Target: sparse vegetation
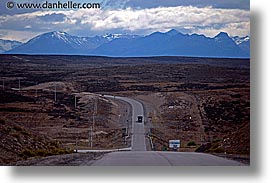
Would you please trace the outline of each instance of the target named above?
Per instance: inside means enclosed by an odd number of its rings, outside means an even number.
[[[235,59],[225,59],[170,57],[142,58],[116,58],[69,56],[39,56],[19,55],[22,59],[30,60],[30,62],[24,62],[14,58],[13,55],[1,55],[1,77],[5,79],[5,91],[1,90],[0,111],[1,118],[0,123],[1,129],[0,134],[2,138],[0,150],[2,154],[0,164],[15,161],[17,155],[22,154],[19,158],[68,153],[63,147],[73,147],[79,138],[79,145],[88,147],[88,133],[90,117],[93,112],[93,99],[83,95],[77,97],[77,109],[74,105],[74,92],[85,92],[105,94],[112,94],[135,97],[143,96],[150,104],[152,109],[147,111],[153,122],[151,133],[156,150],[162,150],[163,146],[168,147],[169,139],[181,139],[181,144],[189,147],[181,148],[180,151],[194,151],[197,147],[203,152],[224,152],[223,139],[228,138],[227,152],[249,154],[250,147],[249,138],[250,87],[249,76],[249,60]],[[119,108],[125,108],[125,104],[115,106],[108,101],[99,99],[95,128],[95,132],[102,132],[94,136],[94,148],[111,148],[122,146],[120,129],[123,124],[118,124]],[[25,89],[19,92],[10,88],[17,88],[19,77],[21,81],[21,87]],[[57,101],[54,103],[54,88],[57,84]]]
[[[197,145],[194,141],[189,141],[187,144],[187,146],[190,146],[188,147],[192,146],[196,146]]]
[[[0,120],[0,124],[3,125],[5,124],[5,120],[1,119]]]
[[[42,157],[55,155],[68,154],[73,153],[73,150],[68,150],[57,148],[52,148],[54,149],[47,150],[43,149],[39,149],[35,150],[29,149],[24,150],[18,155],[21,157],[25,159],[27,158],[34,157]]]

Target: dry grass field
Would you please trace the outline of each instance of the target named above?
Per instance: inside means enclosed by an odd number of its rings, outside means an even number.
[[[83,56],[39,56],[17,55],[0,55],[1,72],[0,105],[0,164],[7,164],[34,156],[45,156],[72,152],[76,148],[89,148],[89,130],[93,120],[93,149],[119,148],[128,147],[131,142],[124,143],[122,139],[122,129],[127,125],[126,121],[131,118],[130,107],[126,102],[108,100],[101,95],[110,94],[132,97],[142,102],[146,110],[146,133],[152,137],[155,150],[163,150],[167,148],[169,139],[181,139],[181,146],[180,151],[192,151],[250,156],[250,61],[239,59],[225,59],[170,57],[128,58],[87,57]],[[95,113],[95,119],[91,118]]]

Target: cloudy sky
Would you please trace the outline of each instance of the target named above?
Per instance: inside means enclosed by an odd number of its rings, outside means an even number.
[[[156,31],[164,32],[172,29],[176,29],[184,33],[193,34],[191,33],[203,34],[207,36],[212,37],[222,31],[227,32],[232,36],[243,36],[250,35],[250,21],[249,0],[104,0],[101,4],[101,9],[55,10],[29,9],[21,10],[14,8],[10,10],[5,7],[8,0],[1,0],[0,5],[0,39],[5,39],[16,40],[25,42],[31,38],[42,33],[59,30],[73,35],[84,36],[89,36],[100,35],[108,33],[149,34]],[[85,3],[91,2],[94,3],[100,2],[103,0],[75,0],[76,3],[80,2]],[[15,2],[45,2],[45,0],[12,0]],[[48,2],[57,2],[57,0],[48,0]],[[66,2],[69,0],[58,0],[62,2]]]

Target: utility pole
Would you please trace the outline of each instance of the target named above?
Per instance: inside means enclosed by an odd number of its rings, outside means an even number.
[[[130,135],[128,134],[129,132],[128,131],[129,130],[129,120],[127,119],[126,134],[127,134],[127,136]],[[128,118],[128,117],[127,117]]]
[[[2,88],[4,92],[4,88],[5,86],[4,87],[5,83],[4,78],[2,81]]]
[[[92,147],[92,128],[90,116],[89,118],[89,146]]]
[[[19,84],[18,89],[20,93],[21,91],[21,80],[19,78]]]
[[[37,98],[37,81],[36,83],[35,94],[35,98]]]
[[[75,110],[77,107],[77,98],[75,93]]]
[[[92,136],[95,129],[95,117],[97,113],[97,98],[94,98],[94,106],[93,115],[93,119],[92,132]]]
[[[204,144],[204,140],[203,135],[204,131],[203,128],[201,128],[200,133],[201,144]]]
[[[121,120],[121,114],[119,114],[118,117],[118,125],[121,126],[120,122]],[[117,137],[118,138],[116,139],[120,141],[119,134]],[[119,150],[119,145],[118,147],[118,152]],[[119,112],[120,112],[120,111],[119,110]],[[122,126],[123,126],[123,125],[122,124]]]
[[[76,142],[76,154],[78,151],[78,147],[79,135],[79,131],[77,131]]]
[[[92,125],[91,123],[91,119],[90,122],[89,137],[89,144],[91,148],[93,145],[93,132],[95,128],[95,116],[97,113],[97,100],[95,97],[94,99],[93,113],[92,116]]]
[[[54,100],[56,103],[57,98],[56,93],[57,88],[56,90],[56,83],[55,83],[54,96]]]

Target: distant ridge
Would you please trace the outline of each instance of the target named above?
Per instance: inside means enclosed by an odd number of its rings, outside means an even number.
[[[4,53],[13,54],[44,54],[51,55],[49,54],[72,55],[91,55],[117,57],[137,57],[160,56],[180,56],[203,57],[230,58],[250,58],[250,38],[247,36],[242,38],[236,36],[231,38],[227,33],[222,32],[212,38],[207,37],[203,35],[193,34],[192,35],[184,34],[174,29],[173,29],[164,33],[159,32],[155,32],[149,35],[143,36],[116,34],[109,34],[100,36],[88,37],[83,37],[73,36],[65,32],[57,31],[42,34],[21,45]]]
[[[0,53],[4,53],[5,52],[21,45],[23,43],[16,41],[6,40],[0,39]]]

